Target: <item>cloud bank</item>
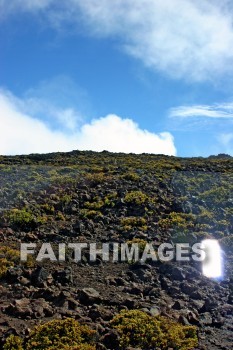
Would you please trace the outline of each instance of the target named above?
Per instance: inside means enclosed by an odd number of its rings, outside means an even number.
[[[89,35],[108,38],[116,38],[118,43],[126,53],[141,61],[147,68],[164,73],[170,77],[178,79],[182,78],[188,81],[198,81],[215,80],[225,74],[232,74],[233,69],[233,17],[232,4],[230,0],[194,0],[86,0],[69,0],[59,3],[54,0],[0,0],[0,8],[4,14],[17,13],[21,11],[35,13],[45,16],[54,27],[62,30],[63,25],[67,22],[71,23],[80,30],[80,20],[85,24]]]
[[[176,155],[176,150],[173,138],[171,134],[167,132],[156,134],[140,129],[138,125],[131,119],[124,119],[116,115],[111,114],[101,118],[93,120],[78,127],[71,132],[67,132],[66,123],[70,116],[64,110],[62,121],[64,124],[64,130],[51,130],[47,124],[41,120],[32,117],[30,113],[22,112],[21,106],[26,104],[5,90],[0,90],[0,154],[5,155],[9,155],[35,153],[44,153],[62,151],[70,151],[74,149],[101,151],[106,150],[114,152],[135,153],[155,153],[171,155]]]

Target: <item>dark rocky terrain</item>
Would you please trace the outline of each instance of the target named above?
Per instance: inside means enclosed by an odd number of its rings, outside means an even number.
[[[118,335],[108,322],[122,309],[139,309],[153,316],[163,315],[186,325],[196,325],[198,334],[198,349],[216,350],[221,349],[229,350],[233,348],[233,279],[232,272],[233,250],[233,158],[225,155],[206,158],[192,158],[188,159],[155,155],[113,154],[105,151],[101,153],[73,151],[69,153],[7,157],[0,157],[0,329],[1,347],[11,333],[26,339],[32,328],[41,322],[72,317],[96,330],[96,349],[119,349]],[[191,244],[202,241],[205,237],[218,239],[224,252],[224,277],[220,280],[212,280],[202,275],[201,263],[172,261],[167,263],[159,261],[133,262],[105,262],[100,255],[94,263],[89,260],[88,252],[84,252],[81,262],[74,263],[71,252],[65,262],[51,262],[47,260],[38,264],[33,257],[26,263],[20,262],[18,255],[20,242],[37,243],[52,242],[56,250],[57,243],[86,242],[126,242],[138,239],[141,243],[152,242],[157,246],[164,242],[187,242]]]

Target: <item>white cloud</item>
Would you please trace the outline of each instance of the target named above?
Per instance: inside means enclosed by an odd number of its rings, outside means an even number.
[[[174,78],[181,78],[192,81],[212,80],[227,73],[232,75],[233,61],[233,14],[231,1],[227,0],[155,0],[68,0],[58,6],[57,1],[53,0],[0,0],[0,9],[4,7],[5,12],[20,10],[27,11],[43,11],[56,28],[63,25],[65,21],[70,21],[80,27],[80,17],[84,22],[92,35],[107,37],[116,37],[120,40],[120,44],[128,54],[142,61],[146,67],[165,73]]]
[[[72,147],[72,141],[60,132],[53,132],[48,129],[44,123],[36,119],[31,118],[29,115],[23,114],[18,110],[17,106],[14,102],[14,99],[10,99],[8,95],[1,93],[0,96],[0,108],[1,112],[0,119],[0,154],[21,154],[39,152],[43,152],[43,153],[55,150],[70,150]]]
[[[162,153],[171,155],[176,153],[173,141],[173,138],[170,133],[166,132],[155,134],[148,131],[140,129],[136,123],[130,119],[123,119],[115,115],[108,115],[107,117],[101,118],[93,121],[89,124],[85,124],[81,129],[81,144],[85,145],[85,149],[93,149],[99,151],[103,150],[103,149],[115,152],[136,153]]]
[[[105,117],[94,120],[75,129],[72,133],[64,131],[56,131],[52,130],[41,120],[33,118],[30,114],[22,111],[20,106],[25,103],[8,92],[2,90],[0,93],[0,154],[16,154],[43,153],[61,151],[69,151],[74,149],[99,151],[106,150],[115,152],[136,153],[161,153],[171,155],[175,155],[176,151],[173,138],[171,134],[167,132],[156,134],[140,129],[138,125],[130,119],[124,119],[115,115],[109,115]],[[64,114],[70,113],[65,110]]]
[[[219,119],[219,118],[226,119],[233,119],[233,103],[222,103],[224,104],[205,105],[201,105],[181,106],[170,109],[170,114],[169,112],[170,117],[174,117],[187,118],[195,117]]]

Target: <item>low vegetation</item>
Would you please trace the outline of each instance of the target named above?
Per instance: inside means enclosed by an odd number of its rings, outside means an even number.
[[[165,317],[153,317],[140,310],[131,310],[129,311],[123,310],[110,321],[109,326],[117,330],[120,338],[119,349],[126,349],[128,346],[139,347],[144,350],[159,348],[162,350],[166,350],[170,347],[177,350],[188,350],[194,348],[197,344],[197,331],[195,326],[184,326]],[[19,337],[11,334],[6,341],[3,350],[53,350],[57,349],[62,350],[95,350],[96,335],[95,331],[88,327],[71,318],[63,320],[54,320],[38,326],[30,332],[29,337],[24,341]]]
[[[130,347],[146,350],[159,349],[190,350],[197,347],[197,328],[174,322],[187,311],[186,318],[204,334],[200,346],[209,350],[209,328],[215,343],[220,333],[227,335],[229,319],[221,326],[221,320],[229,316],[228,311],[218,319],[219,305],[233,302],[227,277],[217,288],[212,280],[206,288],[207,279],[203,280],[196,262],[183,268],[174,260],[161,266],[159,261],[148,260],[144,263],[106,263],[99,253],[96,262],[89,262],[87,249],[83,249],[82,261],[75,263],[71,251],[67,252],[67,262],[56,265],[47,260],[43,264],[36,261],[34,255],[29,255],[27,263],[23,264],[19,261],[19,242],[36,243],[39,247],[43,242],[62,243],[83,242],[139,244],[139,255],[141,256],[146,244],[152,242],[156,248],[162,243],[172,242],[195,243],[205,238],[217,238],[225,252],[226,273],[233,273],[230,266],[233,250],[233,200],[233,162],[231,157],[222,155],[218,157],[202,158],[182,158],[148,154],[137,155],[120,153],[73,151],[68,153],[34,154],[26,156],[0,157],[0,259],[1,298],[4,306],[0,310],[2,326],[0,345],[5,350],[92,350],[109,347],[104,336],[108,334],[114,350]],[[166,308],[167,300],[171,300],[171,306],[168,310],[168,317],[152,317],[150,307]],[[206,327],[201,305],[209,306],[212,325]],[[77,315],[96,324],[96,332],[75,319]],[[217,307],[205,303],[207,290]],[[34,322],[37,326],[32,330]]]
[[[156,349],[166,350],[170,348],[178,350],[186,350],[193,349],[197,344],[197,331],[195,327],[191,326],[184,326],[164,317],[159,317],[157,318],[150,316],[144,312],[137,310],[131,310],[129,311],[123,310],[119,315],[115,316],[111,322],[111,325],[116,328],[120,335],[120,348],[125,349],[129,346],[142,348],[143,350]]]

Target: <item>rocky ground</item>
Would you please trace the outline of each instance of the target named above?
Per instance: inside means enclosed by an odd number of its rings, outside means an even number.
[[[35,155],[16,157],[0,157],[0,239],[1,243],[0,258],[0,334],[2,346],[9,333],[26,337],[34,326],[41,322],[71,317],[89,325],[97,331],[97,349],[118,349],[118,333],[109,326],[109,322],[121,309],[140,309],[153,316],[162,315],[172,318],[185,325],[194,325],[198,327],[199,349],[233,349],[233,281],[231,273],[233,257],[232,214],[233,192],[232,179],[233,159],[223,154],[217,157],[184,159],[180,158],[150,155],[131,155],[74,151],[66,154]],[[221,280],[212,280],[202,275],[201,262],[179,262],[174,259],[170,262],[153,261],[139,262],[104,262],[100,255],[95,262],[90,262],[87,252],[82,257],[82,261],[74,263],[71,253],[66,262],[36,262],[33,258],[25,265],[16,257],[21,242],[31,242],[40,245],[44,242],[53,243],[54,247],[59,243],[84,242],[115,242],[122,243],[138,239],[142,242],[152,242],[157,246],[164,242],[183,242],[196,243],[205,238],[218,238],[224,252],[224,274]]]

